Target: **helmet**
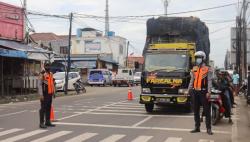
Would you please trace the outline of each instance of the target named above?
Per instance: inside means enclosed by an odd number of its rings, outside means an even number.
[[[206,54],[202,51],[197,51],[194,56],[197,57],[202,57],[204,61],[205,59],[206,61]]]

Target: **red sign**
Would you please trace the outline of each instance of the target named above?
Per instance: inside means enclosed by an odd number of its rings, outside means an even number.
[[[1,2],[0,3],[0,39],[7,39],[11,40],[22,41],[24,38],[24,12],[22,8],[21,7],[17,7],[12,5]]]

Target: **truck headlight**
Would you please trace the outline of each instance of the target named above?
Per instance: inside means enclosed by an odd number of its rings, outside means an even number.
[[[142,88],[142,93],[151,93],[151,92],[150,88]]]
[[[178,94],[187,94],[188,93],[188,89],[179,89],[178,92]]]

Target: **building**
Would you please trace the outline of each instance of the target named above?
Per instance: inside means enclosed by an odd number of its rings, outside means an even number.
[[[37,85],[37,77],[41,69],[41,61],[48,60],[48,56],[51,52],[40,48],[34,47],[30,45],[24,43],[25,28],[24,19],[24,13],[23,8],[15,6],[0,2],[0,96],[7,95],[18,95],[28,94],[36,91]]]
[[[235,69],[236,65],[236,28],[232,27],[234,28],[231,28],[231,46],[229,51],[227,51],[225,58],[225,64],[224,62],[225,68],[226,69],[233,69],[231,70]],[[249,67],[250,65],[250,28],[248,28],[247,31],[247,63]]]
[[[77,32],[77,36],[72,38],[72,54],[100,54],[108,56],[114,61],[119,64],[120,67],[125,67],[125,65],[127,54],[126,39],[122,37],[118,36],[116,36],[114,32],[110,32],[108,38],[107,36],[103,36],[102,32],[92,28],[85,28],[83,29],[78,29]]]
[[[129,56],[128,59],[128,68],[132,68],[136,70],[134,71],[142,71],[142,67],[144,63],[144,57],[142,56]]]

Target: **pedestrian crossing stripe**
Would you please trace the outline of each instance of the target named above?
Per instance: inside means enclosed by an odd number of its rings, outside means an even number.
[[[12,137],[4,140],[1,140],[0,142],[15,142],[29,137],[39,134],[46,132],[48,130],[37,130],[29,132],[23,134]]]
[[[26,132],[22,134],[15,134],[20,132],[20,131],[24,131],[24,129],[16,128],[11,129],[7,130],[1,130],[1,128],[0,127],[0,142],[13,142],[20,141],[33,136],[36,136],[42,133],[49,132],[48,130],[42,130],[40,129],[28,132]],[[45,142],[52,141],[61,137],[66,136],[67,136],[73,133],[73,131],[56,131],[58,132],[50,133],[43,137],[34,138],[31,142]],[[92,138],[99,135],[98,133],[93,133],[85,132],[87,133],[83,133],[65,140],[65,142],[83,142]],[[128,135],[120,134],[113,134],[111,135],[106,137],[99,141],[102,142],[115,142],[125,138]],[[155,137],[153,136],[140,135],[135,138],[136,139],[131,140],[131,142],[148,142],[148,141],[153,139]],[[180,142],[184,139],[183,138],[179,137],[169,137],[163,142]],[[214,142],[214,140],[202,139],[200,139],[196,142]],[[9,138],[5,139],[2,140],[1,137],[3,137],[4,136],[9,136]],[[10,136],[11,134],[13,135],[14,134],[16,135],[14,136]]]
[[[31,141],[32,142],[47,142],[51,140],[55,139],[68,134],[72,133],[72,131],[59,131],[61,132],[57,132],[53,134],[48,135],[44,137]]]
[[[85,133],[83,134],[82,134],[73,138],[70,139],[64,142],[81,142],[89,139],[99,134],[95,133]]]

